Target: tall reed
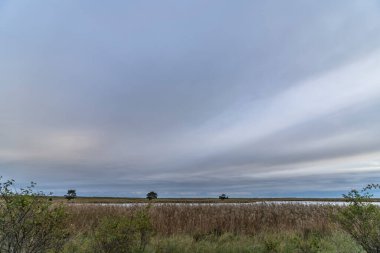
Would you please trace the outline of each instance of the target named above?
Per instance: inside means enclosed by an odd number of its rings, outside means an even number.
[[[267,231],[286,231],[299,232],[305,234],[312,232],[316,232],[325,233],[336,229],[337,225],[331,220],[331,214],[337,211],[340,208],[335,206],[315,205],[289,204],[275,204],[265,203],[261,204],[214,205],[210,204],[202,205],[187,205],[165,204],[146,206],[140,206],[136,205],[127,207],[119,206],[85,205],[71,205],[67,208],[70,214],[70,222],[69,226],[75,231],[84,232],[92,231],[98,224],[101,219],[108,216],[132,216],[134,213],[142,208],[148,208],[153,227],[157,234],[162,235],[187,234],[192,235],[201,233],[215,233],[220,234],[230,232],[228,233],[251,235]]]

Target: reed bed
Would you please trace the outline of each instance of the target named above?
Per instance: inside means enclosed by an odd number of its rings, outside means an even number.
[[[70,214],[69,224],[72,229],[77,232],[89,232],[95,229],[101,219],[105,217],[114,216],[132,216],[139,210],[146,209],[149,213],[154,230],[158,235],[166,236],[182,234],[194,235],[201,234],[218,234],[229,233],[247,235],[253,235],[264,232],[288,231],[305,234],[312,232],[316,232],[324,234],[337,230],[337,225],[333,222],[332,215],[341,207],[335,206],[323,205],[279,204],[262,203],[264,204],[234,205],[182,205],[168,204],[141,206],[136,205],[127,207],[120,206],[84,205],[71,205],[67,208]]]

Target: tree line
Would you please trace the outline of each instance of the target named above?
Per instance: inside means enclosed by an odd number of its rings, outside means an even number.
[[[63,196],[69,201],[76,198],[77,196],[76,190],[74,189],[70,189],[66,192],[68,193]],[[149,200],[157,199],[158,198],[158,194],[156,192],[152,191],[151,191],[146,194],[146,198]],[[218,198],[221,200],[229,199],[229,198],[226,194],[222,193]]]

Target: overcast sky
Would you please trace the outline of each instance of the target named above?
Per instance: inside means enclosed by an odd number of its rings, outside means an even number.
[[[21,184],[34,180],[44,190],[62,194],[69,188],[76,188],[79,195],[116,196],[144,196],[147,191],[156,190],[160,196],[215,196],[224,192],[232,197],[267,196],[338,196],[352,188],[380,182],[380,3],[375,0],[310,1],[306,0],[275,1],[227,0],[156,1],[40,0],[0,1],[0,174],[5,178],[13,178]]]

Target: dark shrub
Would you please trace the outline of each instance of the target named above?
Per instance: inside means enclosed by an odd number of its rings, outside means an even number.
[[[77,197],[76,190],[74,189],[69,189],[66,195],[65,196],[66,199],[70,201],[71,199],[75,199]]]
[[[228,196],[227,195],[223,193],[223,195],[222,193],[219,197],[220,200],[222,200],[228,199]]]
[[[155,199],[157,199],[158,195],[156,192],[152,191],[148,193],[147,194],[146,198],[150,200]]]

